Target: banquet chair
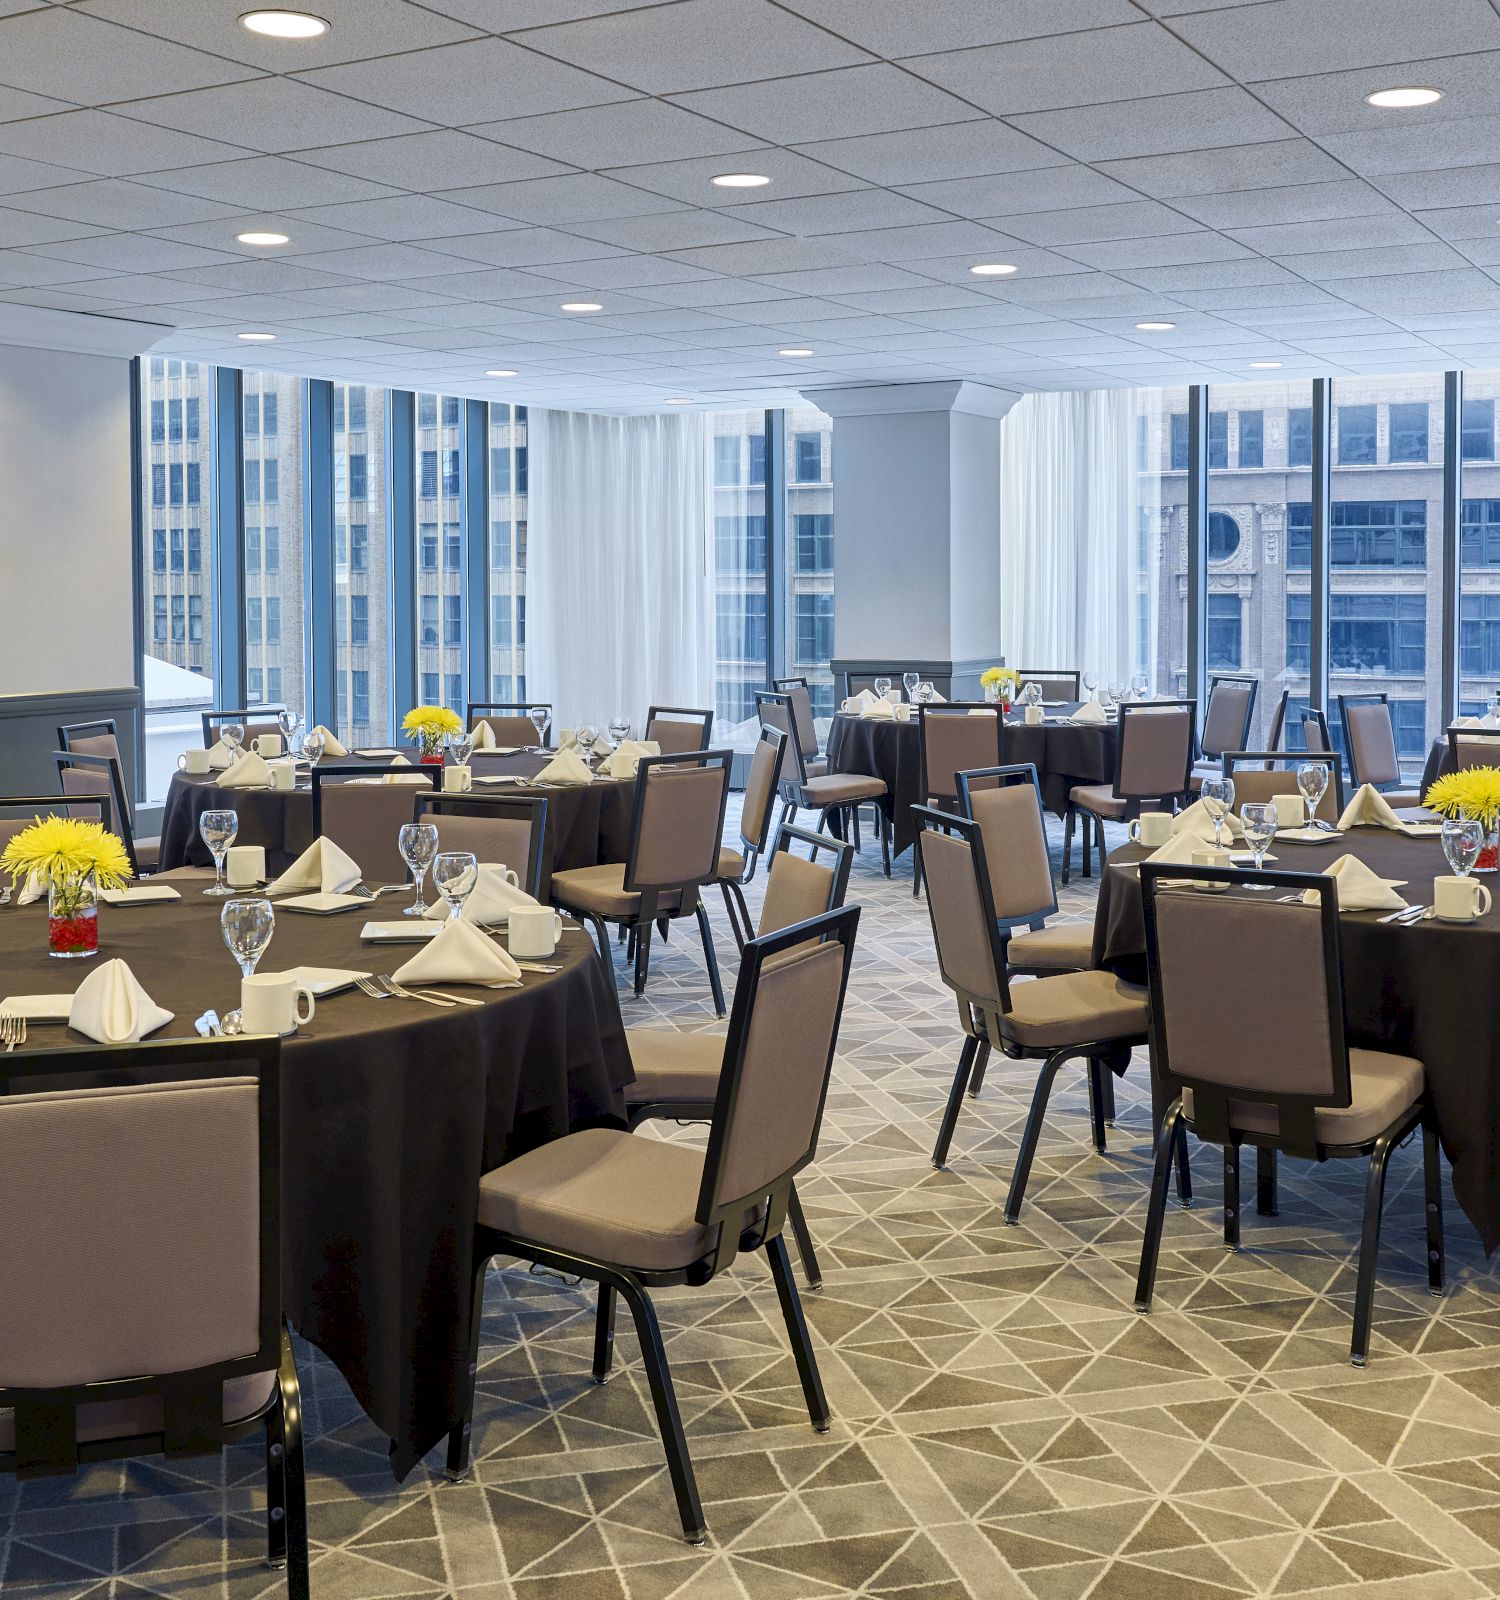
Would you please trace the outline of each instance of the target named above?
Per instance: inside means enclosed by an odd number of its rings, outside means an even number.
[[[1286,721],[1286,716],[1291,696],[1291,688],[1284,688],[1277,701],[1270,720],[1266,738],[1266,749],[1273,754],[1279,750]]]
[[[1011,986],[992,888],[992,872],[979,823],[928,807],[914,807],[928,888],[927,898],[941,981],[956,994],[965,1039],[933,1152],[933,1166],[945,1167],[961,1103],[975,1073],[982,1073],[994,1046],[1010,1059],[1042,1062],[1003,1213],[1007,1224],[1017,1223],[1054,1079],[1065,1061],[1084,1059],[1095,1150],[1105,1151],[1108,1099],[1103,1073],[1126,1066],[1131,1049],[1145,1041],[1147,1030],[1146,991],[1099,969],[1040,977]]]
[[[1458,771],[1477,766],[1493,767],[1500,763],[1500,729],[1470,728],[1451,727],[1447,729],[1448,760],[1445,770]]]
[[[1338,700],[1345,737],[1346,756],[1352,785],[1356,789],[1367,783],[1381,792],[1392,806],[1418,806],[1422,801],[1417,790],[1399,790],[1401,774],[1387,692],[1359,695],[1339,695]]]
[[[55,795],[0,795],[0,852],[14,836],[42,818],[53,816],[100,822],[107,831],[112,831],[113,801],[110,793],[104,792],[72,803]]]
[[[891,877],[890,845],[891,825],[880,803],[889,792],[883,780],[859,774],[842,773],[812,776],[793,733],[791,709],[786,695],[761,691],[754,696],[763,728],[768,726],[788,736],[783,764],[783,778],[779,786],[783,802],[780,825],[795,822],[802,807],[818,810],[818,826],[821,830],[831,816],[838,820],[840,836],[851,836],[857,851],[860,847],[857,815],[861,806],[871,805],[881,846],[884,876]]]
[[[641,758],[637,770],[626,862],[568,869],[552,874],[552,903],[593,924],[607,971],[613,969],[606,923],[629,930],[634,956],[634,993],[643,994],[647,982],[652,925],[692,915],[696,917],[717,1015],[724,1015],[724,1001],[711,928],[700,891],[704,884],[716,881],[732,757],[728,749]]]
[[[358,864],[365,879],[384,884],[399,884],[411,876],[398,847],[399,827],[416,819],[417,800],[437,789],[442,769],[435,766],[376,767],[369,764],[331,764],[325,760],[311,771],[313,836],[330,838]],[[390,773],[409,781],[395,784],[353,780],[379,778]]]
[[[309,1596],[308,1538],[299,1377],[281,1309],[279,1039],[264,1037],[17,1052],[0,1057],[0,1186],[7,1222],[0,1234],[0,1280],[5,1283],[4,1339],[0,1346],[0,1470],[22,1478],[71,1475],[89,1463],[163,1455],[170,1461],[220,1453],[227,1443],[260,1432],[266,1437],[268,1562],[285,1570],[291,1600]]]
[[[1033,682],[1039,685],[1044,701],[1065,702],[1077,702],[1082,700],[1081,670],[1053,669],[1019,669],[1019,684],[1021,688]]]
[[[539,900],[544,899],[549,864],[545,850],[548,801],[545,796],[437,793],[417,795],[414,819],[419,822],[430,821],[438,828],[440,852],[472,852],[480,863],[504,864],[516,872],[522,890]]]
[[[924,804],[948,811],[958,810],[958,773],[971,769],[991,769],[1001,764],[1004,733],[1003,708],[997,703],[952,702],[939,705],[918,705],[918,730],[919,790]],[[913,896],[921,893],[921,863],[918,857],[913,866]]]
[[[1090,826],[1096,828],[1101,864],[1105,855],[1104,821],[1129,822],[1143,810],[1173,805],[1187,795],[1193,751],[1196,701],[1189,699],[1122,704],[1118,713],[1114,779],[1112,784],[1077,785],[1070,791],[1066,810],[1062,881],[1065,886],[1070,880],[1072,843],[1076,818],[1083,817],[1083,876],[1090,877]]]
[[[1224,751],[1244,749],[1248,744],[1258,686],[1258,679],[1235,676],[1212,676],[1209,681],[1209,692],[1200,742],[1201,758],[1193,764],[1190,779],[1190,790],[1197,791],[1204,778],[1218,777]]]
[[[732,1266],[739,1251],[766,1252],[812,1426],[825,1434],[832,1422],[783,1237],[795,1178],[815,1156],[860,908],[847,907],[747,944],[735,992],[734,1011],[722,1052],[706,1151],[604,1127],[581,1130],[532,1150],[484,1175],[479,1182],[468,1396],[464,1417],[450,1434],[447,1465],[449,1478],[462,1479],[469,1468],[485,1277],[490,1257],[506,1255],[600,1284],[592,1376],[603,1383],[612,1368],[616,1298],[623,1295],[635,1324],[684,1534],[692,1545],[705,1542],[707,1528],[651,1292],[656,1287],[705,1285]]]
[[[1302,712],[1300,719],[1304,750],[1314,753],[1335,753],[1325,712],[1318,708],[1309,708]]]
[[[1279,795],[1300,795],[1296,768],[1304,764],[1317,763],[1327,767],[1329,782],[1315,812],[1315,818],[1335,824],[1345,806],[1342,776],[1336,755],[1321,756],[1304,752],[1290,752],[1262,751],[1228,751],[1221,756],[1221,774],[1234,782],[1234,813],[1241,814],[1244,804],[1271,803]]]
[[[752,935],[750,915],[741,886],[753,880],[760,856],[766,851],[775,804],[778,776],[781,771],[788,736],[774,729],[763,728],[750,760],[739,818],[740,850],[721,846],[718,856],[716,879],[723,894],[736,946],[741,948]]]
[[[116,757],[58,750],[51,753],[58,772],[60,793],[65,796],[88,796],[108,800],[115,832],[121,840],[130,863],[132,876],[138,878],[156,869],[159,861],[160,836],[138,839],[134,834],[121,763]]]
[[[529,747],[537,743],[538,733],[528,713],[536,705],[546,710],[551,718],[552,705],[545,702],[471,702],[467,704],[467,729],[472,733],[482,721],[488,723],[497,745]]]
[[[827,775],[827,761],[820,751],[815,719],[807,677],[772,678],[772,687],[775,692],[786,695],[791,716],[792,726],[804,758],[805,767],[810,777]]]
[[[138,877],[141,869],[154,870],[159,858],[159,836],[136,838],[133,829],[133,815],[128,798],[131,785],[127,780],[115,719],[107,718],[92,722],[59,726],[58,731],[58,749],[72,756],[96,758],[90,761],[69,764],[77,768],[62,784],[63,792],[105,792],[104,771],[98,764],[97,758],[105,758],[110,764],[107,791],[110,795],[118,825],[115,829],[127,843],[127,852]]]
[[[1135,1302],[1138,1312],[1150,1310],[1162,1232],[1168,1172],[1183,1131],[1224,1148],[1224,1242],[1233,1251],[1240,1245],[1239,1152],[1243,1144],[1308,1161],[1364,1158],[1368,1165],[1350,1355],[1353,1366],[1364,1367],[1368,1352],[1386,1168],[1391,1149],[1422,1129],[1429,1289],[1439,1295],[1444,1285],[1441,1173],[1435,1120],[1424,1096],[1424,1065],[1410,1056],[1349,1046],[1347,1042],[1336,881],[1316,874],[1211,869],[1145,862],[1140,871],[1152,1013],[1151,1066],[1154,1100],[1162,1109]],[[1243,894],[1202,894],[1190,887],[1190,880],[1318,892],[1318,905]]]
[[[712,710],[652,705],[648,710],[644,742],[656,743],[662,756],[706,752],[709,747],[713,717]]]
[[[253,739],[262,735],[281,735],[281,730],[277,715],[284,708],[276,705],[262,705],[246,709],[216,709],[201,713],[203,745],[210,748],[219,738],[218,730],[224,723],[238,723],[244,727],[244,748],[248,749]]]

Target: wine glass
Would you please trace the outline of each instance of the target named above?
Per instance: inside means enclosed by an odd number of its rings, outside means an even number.
[[[1467,818],[1448,818],[1443,821],[1441,831],[1443,851],[1452,871],[1458,877],[1468,876],[1483,845],[1484,829],[1481,822]]]
[[[545,707],[538,706],[530,708],[528,715],[535,729],[538,743],[532,747],[532,753],[540,753],[544,747],[543,743],[545,731],[550,721],[550,711]]]
[[[587,763],[591,758],[594,746],[598,737],[597,731],[592,725],[584,724],[576,728],[574,738],[582,759]]]
[[[238,828],[238,813],[231,809],[212,809],[203,811],[199,820],[200,835],[213,857],[216,875],[215,883],[202,892],[209,896],[224,896],[233,893],[223,879],[223,864],[225,855],[237,836]]]
[[[1149,693],[1149,684],[1147,676],[1143,673],[1135,674],[1131,681],[1132,697],[1137,700],[1143,700],[1147,698]]]
[[[288,753],[295,755],[300,747],[298,736],[303,724],[302,714],[292,709],[288,708],[280,711],[277,720],[286,744]]]
[[[253,976],[258,961],[270,943],[275,928],[275,912],[270,900],[262,897],[249,898],[234,898],[227,901],[221,911],[221,931],[225,944],[240,966],[243,978]]]
[[[929,680],[922,680],[919,685],[918,692],[919,701],[924,704],[932,703],[935,692],[935,684]]]
[[[1246,842],[1254,857],[1254,869],[1258,872],[1263,870],[1263,859],[1276,833],[1276,813],[1274,804],[1264,803],[1247,803],[1242,806],[1240,814]],[[1253,885],[1257,888],[1268,887],[1264,885]]]
[[[310,764],[315,764],[323,755],[325,747],[325,737],[322,733],[315,731],[310,731],[301,739],[300,752],[303,758]]]
[[[1116,680],[1109,683],[1108,694],[1113,704],[1117,706],[1123,701],[1126,691],[1123,681]]]
[[[1306,762],[1299,765],[1297,772],[1297,784],[1307,809],[1307,820],[1306,827],[1310,830],[1317,826],[1315,819],[1317,809],[1329,784],[1329,770],[1327,764],[1320,762]]]
[[[1200,789],[1200,796],[1205,810],[1214,823],[1214,850],[1222,850],[1222,831],[1224,820],[1233,805],[1235,790],[1233,780],[1223,777],[1210,777],[1203,780]]]
[[[449,735],[447,739],[447,748],[455,765],[467,766],[475,746],[475,735],[472,729],[460,733]]]
[[[242,723],[228,722],[219,726],[219,738],[231,753],[231,764],[240,758],[246,729]]]
[[[471,852],[444,852],[437,855],[432,865],[434,884],[448,904],[450,920],[459,920],[465,903],[477,885],[478,871],[477,857]]]
[[[909,671],[904,673],[902,680],[908,703],[915,703],[915,694],[920,682],[919,673]]]
[[[1082,678],[1083,685],[1087,692],[1088,699],[1093,701],[1096,697],[1096,691],[1100,680],[1097,672],[1091,669],[1085,671]]]
[[[887,676],[878,676],[873,681],[873,689],[878,698],[886,698],[892,685],[892,680]]]
[[[630,737],[631,727],[629,719],[618,714],[611,719],[608,725],[609,736],[616,749],[625,740]]]
[[[427,870],[438,852],[439,838],[437,826],[431,823],[410,823],[401,825],[398,836],[398,848],[411,873],[415,891],[415,901],[403,910],[403,915],[424,916],[427,909],[423,896],[423,884]]]

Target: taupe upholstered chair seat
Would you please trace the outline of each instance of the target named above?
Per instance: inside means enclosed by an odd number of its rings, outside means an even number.
[[[1189,775],[1190,788],[1195,792],[1200,788],[1203,781],[1208,778],[1216,778],[1221,776],[1222,769],[1219,760],[1200,760],[1194,762]]]
[[[138,865],[144,868],[154,868],[159,864],[161,843],[160,836],[144,838],[136,836],[134,840],[135,855]]]
[[[1041,929],[1013,934],[1007,944],[1007,960],[1012,967],[1023,968],[1043,967],[1064,971],[1089,968],[1092,959],[1093,931],[1089,924],[1074,923],[1052,925]]]
[[[716,875],[718,879],[739,879],[744,871],[745,857],[741,852],[726,846],[720,848],[717,861]]]
[[[626,867],[622,864],[604,864],[590,867],[570,869],[552,874],[552,895],[554,900],[565,907],[573,907],[605,917],[630,916],[638,909],[641,897],[639,893],[626,891],[623,886]],[[681,896],[676,891],[660,895],[659,908],[663,915],[676,908]]]
[[[77,1438],[80,1443],[158,1435],[163,1429],[163,1408],[159,1395],[143,1395],[131,1400],[103,1402],[77,1407]],[[275,1370],[226,1381],[223,1386],[223,1422],[228,1426],[259,1414],[270,1404],[278,1377]],[[15,1449],[14,1411],[0,1407],[0,1454]]]
[[[702,1152],[612,1129],[586,1129],[544,1145],[482,1176],[479,1186],[478,1219],[481,1226],[549,1248],[642,1271],[679,1271],[711,1254],[717,1245],[719,1227],[695,1220],[705,1163]]]
[[[800,787],[803,803],[811,807],[822,807],[878,799],[887,793],[886,785],[881,779],[853,774],[835,774],[821,777],[812,777]]]
[[[686,1033],[670,1029],[626,1029],[625,1035],[636,1077],[625,1091],[627,1104],[694,1101],[713,1102],[717,1096],[725,1045],[723,1034],[707,1032]]]
[[[1314,1118],[1316,1140],[1325,1145],[1358,1145],[1374,1139],[1420,1100],[1424,1083],[1424,1070],[1421,1061],[1393,1054],[1350,1048],[1351,1104],[1347,1107],[1319,1107]],[[1278,1130],[1277,1110],[1267,1103],[1230,1100],[1231,1126],[1246,1132],[1275,1134]],[[1193,1120],[1193,1090],[1187,1087],[1183,1095],[1184,1112],[1189,1121]]]
[[[1147,1033],[1148,1001],[1146,988],[1126,983],[1113,974],[1097,969],[1050,976],[1015,984],[1010,993],[1011,1007],[1000,1015],[1002,1036],[1028,1049],[1053,1049],[1071,1044],[1143,1036]]]
[[[1069,797],[1072,804],[1108,820],[1125,820],[1129,802],[1115,795],[1111,784],[1102,784],[1079,785],[1072,788]]]
[[[1392,790],[1382,791],[1382,796],[1392,807],[1397,809],[1405,807],[1421,807],[1423,803],[1423,796],[1420,791]]]

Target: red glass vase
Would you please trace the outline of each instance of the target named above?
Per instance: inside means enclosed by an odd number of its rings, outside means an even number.
[[[92,877],[57,882],[49,887],[48,916],[48,955],[60,958],[92,957],[98,950],[97,899]]]

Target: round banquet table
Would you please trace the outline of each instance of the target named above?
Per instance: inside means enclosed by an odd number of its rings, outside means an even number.
[[[880,802],[892,826],[894,851],[898,854],[912,844],[916,833],[909,810],[927,801],[920,791],[919,728],[917,721],[900,722],[883,718],[865,718],[840,712],[833,717],[827,744],[828,771],[877,777],[886,784],[887,796]],[[1038,726],[1027,726],[1018,713],[1006,718],[1002,739],[1003,763],[1032,763],[1038,771],[1044,805],[1058,816],[1065,813],[1069,792],[1075,785],[1113,782],[1117,737],[1113,723],[1100,726],[1076,725],[1066,721],[1075,704],[1048,711],[1049,720]]]
[[[1500,964],[1500,892],[1491,913],[1464,925],[1428,920],[1409,928],[1379,922],[1379,912],[1348,912],[1340,915],[1346,1017],[1351,1044],[1413,1056],[1422,1060],[1443,1146],[1450,1160],[1456,1197],[1491,1254],[1500,1244],[1500,1003],[1491,976]],[[1323,872],[1344,853],[1355,855],[1384,878],[1406,881],[1400,893],[1411,904],[1430,904],[1432,877],[1449,872],[1439,840],[1408,838],[1381,828],[1361,827],[1326,845],[1273,844],[1276,871]],[[1146,980],[1141,894],[1138,873],[1128,868],[1151,852],[1127,845],[1111,853],[1101,881],[1094,931],[1094,962],[1135,983]],[[1500,887],[1493,877],[1486,880],[1494,894]]]
[[[199,819],[206,809],[235,809],[241,822],[236,843],[265,847],[268,873],[282,872],[313,842],[311,779],[299,768],[299,786],[292,792],[221,786],[215,777],[174,773],[164,807],[160,839],[160,870],[211,865],[212,858],[199,833]],[[475,794],[544,795],[548,798],[547,843],[544,852],[544,894],[553,871],[624,861],[627,852],[635,781],[597,778],[591,785],[538,786],[512,782],[491,785],[482,780],[493,777],[524,778],[536,774],[551,758],[550,754],[475,752],[472,761]],[[390,757],[337,758],[337,765],[387,766]]]
[[[334,1361],[370,1418],[391,1438],[391,1463],[398,1480],[461,1419],[467,1382],[471,1246],[479,1176],[508,1159],[583,1126],[624,1126],[622,1089],[634,1078],[613,983],[586,932],[569,929],[558,947],[556,975],[525,974],[522,989],[499,991],[439,985],[485,1003],[445,1009],[402,999],[373,1000],[355,988],[327,996],[282,1052],[283,1308],[296,1329]],[[102,959],[122,957],[153,999],[176,1014],[151,1040],[194,1036],[193,1020],[211,1006],[222,1014],[238,1005],[238,972],[218,933],[219,899],[203,897],[198,874],[175,880],[181,901],[99,909],[100,951],[97,960],[62,963],[46,955],[45,905],[0,908],[0,995],[72,990]],[[362,945],[359,931],[370,912],[356,910],[327,917],[282,911],[261,969],[270,972],[304,964],[391,973],[418,947]],[[89,1043],[63,1025],[32,1025],[28,1044],[35,1049]]]

